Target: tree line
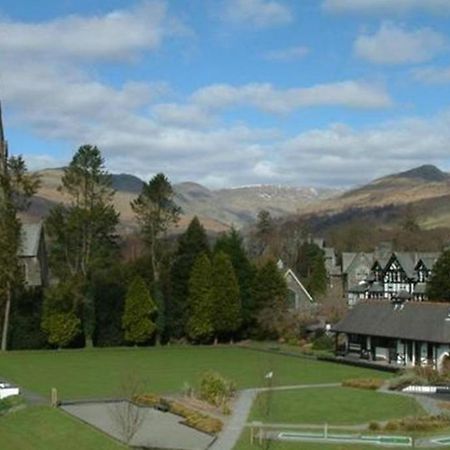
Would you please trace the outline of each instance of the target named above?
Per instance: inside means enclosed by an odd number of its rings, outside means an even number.
[[[232,229],[211,242],[198,218],[194,217],[186,230],[175,239],[170,231],[177,225],[182,211],[176,204],[173,187],[165,175],[160,172],[144,184],[140,194],[131,204],[139,229],[139,237],[144,250],[136,259],[124,260],[121,251],[123,242],[118,233],[119,215],[114,206],[114,192],[111,178],[100,150],[94,146],[87,145],[80,147],[64,170],[59,190],[66,200],[52,208],[45,222],[52,281],[48,287],[25,289],[17,257],[20,242],[19,199],[25,207],[38,187],[40,181],[28,173],[22,159],[19,174],[12,170],[1,179],[5,186],[16,178],[20,181],[14,191],[5,189],[2,207],[11,209],[10,216],[2,214],[0,248],[12,247],[1,253],[0,276],[3,286],[10,286],[10,294],[3,306],[4,348],[25,348],[139,345],[183,340],[204,344],[250,337],[269,336],[276,332],[270,311],[286,312],[287,287],[283,276],[271,258],[256,263],[250,260],[239,231]],[[14,240],[7,236],[8,231],[14,235]]]

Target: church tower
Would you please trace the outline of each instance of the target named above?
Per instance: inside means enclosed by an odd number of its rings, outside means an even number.
[[[8,156],[8,146],[5,137],[3,125],[2,118],[1,101],[0,104],[0,173],[4,173]]]

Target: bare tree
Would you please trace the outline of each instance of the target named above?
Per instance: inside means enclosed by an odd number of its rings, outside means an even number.
[[[136,404],[134,401],[136,397],[142,394],[144,385],[143,381],[133,373],[127,373],[122,377],[122,381],[120,389],[120,401],[113,404],[110,409],[110,414],[116,425],[120,434],[122,440],[128,445],[139,430],[145,417],[145,410]]]

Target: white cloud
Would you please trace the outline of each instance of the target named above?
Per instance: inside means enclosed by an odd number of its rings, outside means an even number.
[[[267,112],[276,113],[287,113],[299,108],[318,106],[338,106],[367,109],[384,108],[391,106],[393,102],[383,87],[353,80],[333,83],[316,85],[311,87],[281,90],[274,88],[271,84],[255,83],[236,87],[226,84],[210,85],[195,92],[192,96],[192,101],[209,109],[221,109],[236,106],[252,106]]]
[[[169,125],[193,127],[203,127],[208,126],[215,122],[215,118],[208,111],[198,105],[188,104],[187,105],[174,103],[167,103],[165,104],[158,104],[153,108],[153,112],[158,121],[164,124]]]
[[[354,51],[357,56],[373,63],[382,64],[397,64],[416,63],[430,60],[438,54],[447,49],[448,45],[445,37],[429,28],[424,28],[413,30],[408,30],[401,26],[388,22],[384,22],[374,34],[363,34],[358,37],[354,44]]]
[[[425,67],[414,69],[412,73],[415,80],[428,84],[450,84],[450,67],[431,67]]]
[[[446,14],[450,13],[450,2],[447,0],[324,0],[322,6],[325,11],[335,13],[355,13],[384,15],[388,14],[392,14],[396,15],[414,12],[420,12],[436,14]]]
[[[137,52],[147,50],[154,50],[160,46],[164,38],[179,34],[184,34],[188,32],[187,28],[178,21],[168,16],[166,3],[159,1],[145,1],[129,10],[116,10],[101,16],[81,16],[75,15],[40,23],[26,23],[3,20],[0,24],[0,53],[5,54],[23,54],[32,55],[33,59],[47,57],[114,60],[121,59],[128,59]]]
[[[294,46],[296,47],[291,47],[283,49],[272,50],[267,52],[263,55],[265,59],[273,61],[282,62],[287,62],[296,60],[304,58],[309,52],[309,48],[305,46]]]
[[[450,113],[427,119],[413,118],[398,120],[376,127],[358,130],[342,124],[335,124],[325,128],[309,130],[294,137],[281,144],[279,154],[283,156],[282,172],[291,174],[303,174],[310,183],[322,185],[345,185],[365,183],[376,177],[417,166],[424,163],[445,164],[448,159],[448,143],[450,139]]]
[[[270,0],[225,0],[222,14],[223,19],[232,23],[248,25],[259,28],[266,28],[289,23],[293,20],[293,15],[289,8],[284,4],[278,1]]]

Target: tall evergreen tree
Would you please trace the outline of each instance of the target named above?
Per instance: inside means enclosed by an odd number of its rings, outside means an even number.
[[[252,332],[260,337],[268,337],[264,332],[273,328],[271,323],[272,319],[276,320],[277,316],[284,313],[287,309],[287,296],[288,292],[285,279],[273,260],[269,260],[258,269],[254,279],[252,292],[254,303],[253,319],[254,321]]]
[[[327,288],[327,275],[323,250],[313,242],[306,240],[301,243],[298,249],[295,267],[297,273],[308,291],[313,295],[320,295],[325,293]]]
[[[210,260],[206,254],[202,254],[196,260],[192,269],[189,281],[189,286],[188,307],[189,315],[187,323],[187,334],[192,341],[199,343],[209,343],[214,333],[213,315],[214,313],[213,294],[212,289],[213,285],[212,280],[212,269]]]
[[[64,171],[59,190],[69,198],[69,205],[60,204],[52,209],[47,220],[47,229],[52,241],[52,248],[50,259],[54,271],[60,279],[76,277],[84,282],[84,295],[78,311],[80,316],[83,320],[83,326],[87,345],[91,347],[95,325],[95,319],[94,300],[90,294],[89,280],[95,271],[108,265],[117,251],[115,230],[118,223],[118,214],[115,210],[113,203],[114,190],[111,185],[111,177],[105,168],[104,160],[99,149],[95,146],[85,145],[78,149],[68,167]]]
[[[251,316],[253,307],[252,300],[252,287],[255,270],[249,260],[243,245],[243,241],[238,231],[233,227],[229,232],[221,235],[216,241],[214,249],[214,253],[223,252],[229,256],[238,280],[242,310],[243,329],[247,327],[251,321]]]
[[[25,163],[22,157],[8,157],[7,147],[4,139],[0,112],[0,304],[4,309],[3,315],[1,349],[4,352],[7,348],[10,316],[14,287],[22,283],[19,267],[18,253],[21,245],[21,223],[17,213],[26,209],[29,204],[29,200],[36,191],[39,185],[39,180],[34,176],[29,174]]]
[[[450,302],[450,250],[446,250],[441,255],[434,265],[432,273],[427,285],[427,295],[430,301],[441,302]]]
[[[241,305],[238,281],[235,274],[230,258],[223,252],[219,252],[214,255],[213,261],[212,276],[213,317],[214,332],[216,340],[220,338],[233,337],[241,324]]]
[[[144,183],[141,194],[130,204],[137,217],[145,243],[149,251],[153,272],[153,277],[156,283],[159,281],[160,273],[160,264],[163,257],[160,241],[161,237],[164,237],[169,227],[178,222],[181,209],[174,201],[175,194],[169,181],[164,174],[160,173],[152,178],[148,183]]]
[[[187,301],[189,293],[189,280],[192,268],[196,260],[201,254],[205,253],[209,255],[210,251],[206,233],[198,218],[194,216],[187,229],[178,239],[178,247],[172,264],[170,277],[171,281],[171,290],[167,306],[166,317],[168,333],[171,337],[179,338],[183,336],[186,328],[187,314]]]
[[[124,311],[122,319],[122,324],[125,334],[125,340],[131,343],[137,344],[146,342],[150,339],[156,330],[156,325],[153,319],[157,309],[156,305],[152,298],[145,281],[139,276],[134,279],[129,287],[126,297]]]

